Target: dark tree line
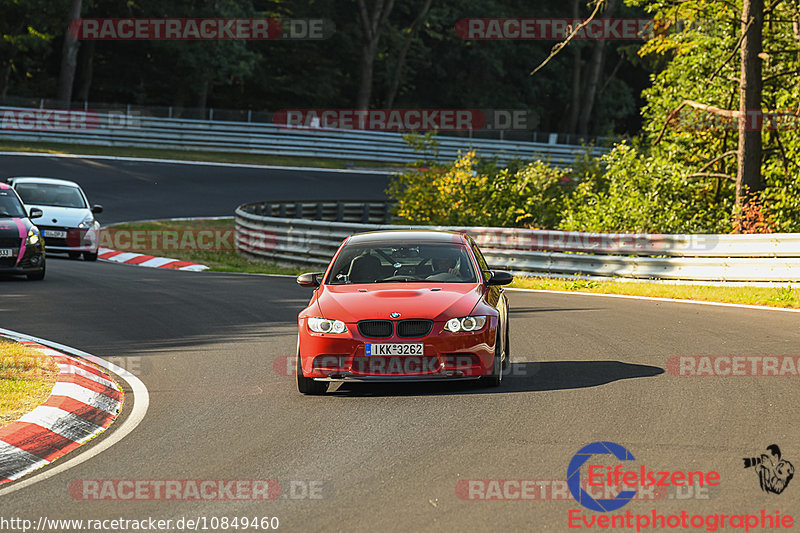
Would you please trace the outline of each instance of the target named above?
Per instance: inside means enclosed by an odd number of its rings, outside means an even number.
[[[23,96],[184,107],[249,109],[267,111],[305,107],[530,109],[538,119],[535,130],[602,135],[636,133],[641,125],[638,110],[641,90],[648,84],[648,69],[634,53],[640,43],[628,41],[577,41],[538,76],[528,77],[529,67],[546,57],[554,43],[549,41],[465,41],[455,34],[454,24],[463,17],[587,17],[590,11],[582,0],[561,4],[539,0],[334,0],[323,2],[308,0],[269,1],[249,0],[27,0],[23,2],[0,0],[4,16],[0,22],[0,96]],[[65,30],[77,12],[82,17],[246,17],[321,18],[335,25],[335,33],[327,40],[225,41],[74,41]],[[606,16],[641,17],[643,12],[623,5],[621,1],[608,5]]]

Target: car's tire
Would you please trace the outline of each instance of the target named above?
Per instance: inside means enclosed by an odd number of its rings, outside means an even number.
[[[297,353],[296,374],[298,391],[303,394],[308,395],[322,395],[326,393],[329,386],[329,382],[320,381],[316,381],[312,378],[308,378],[303,375],[299,349],[298,349]]]
[[[68,252],[68,255],[69,259],[74,260],[78,259],[82,256],[81,252]]]
[[[97,261],[98,257],[98,253],[97,252],[91,253],[93,252],[83,252],[83,257],[85,261]]]
[[[40,281],[44,279],[45,278],[45,274],[46,270],[44,265],[41,270],[41,271],[35,273],[27,274],[27,280],[32,281]]]
[[[481,382],[488,387],[497,387],[501,385],[503,376],[503,360],[502,358],[503,352],[501,348],[500,338],[500,334],[498,333],[495,346],[495,352],[492,373],[481,377]]]

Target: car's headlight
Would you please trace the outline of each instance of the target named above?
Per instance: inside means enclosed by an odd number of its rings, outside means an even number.
[[[330,333],[339,334],[347,332],[347,329],[345,323],[339,320],[333,320],[315,317],[308,319],[308,326],[311,331],[319,333]]]
[[[93,215],[89,214],[79,223],[78,228],[81,229],[87,229],[92,227],[95,221]]]
[[[458,318],[454,318],[447,321],[444,327],[445,331],[456,332],[468,332],[477,331],[483,328],[486,322],[487,316],[468,316],[470,317]]]
[[[38,229],[33,228],[29,230],[27,236],[26,245],[36,245],[40,241],[40,237]]]

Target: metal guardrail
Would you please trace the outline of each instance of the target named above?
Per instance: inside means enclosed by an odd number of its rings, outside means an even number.
[[[242,204],[235,212],[237,246],[243,253],[263,260],[325,268],[344,238],[354,233],[388,229],[436,229],[466,232],[478,242],[491,267],[531,275],[574,275],[650,279],[708,281],[783,282],[800,281],[800,234],[732,235],[697,234],[675,235],[585,233],[502,228],[421,226],[387,224],[373,218],[367,219],[378,223],[355,222],[353,218],[366,213],[364,204],[351,204],[352,215],[343,222],[332,218],[314,220],[319,211],[331,213],[334,203],[302,203],[299,212],[296,203],[286,203],[286,217],[260,215],[267,203]],[[370,214],[379,211],[374,202],[369,209]],[[295,217],[300,211],[307,218]]]
[[[44,112],[59,111],[22,108],[0,107],[0,115],[11,114],[15,119],[13,123],[5,119],[0,132],[0,139],[42,142],[59,142],[82,145],[151,148],[252,154],[327,158],[395,163],[413,162],[421,158],[406,142],[401,133],[354,130],[340,130],[282,126],[273,124],[165,118],[123,114],[87,112],[89,117],[86,127],[63,126],[54,128],[52,119],[48,122],[36,119]],[[452,161],[459,153],[474,149],[483,157],[495,157],[502,165],[514,159],[541,159],[560,166],[569,166],[587,152],[594,158],[608,152],[606,148],[556,144],[438,136],[438,161]],[[31,114],[31,118],[16,120],[21,114]]]

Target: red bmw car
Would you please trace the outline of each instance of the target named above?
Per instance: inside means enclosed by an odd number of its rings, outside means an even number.
[[[436,231],[413,231],[399,230],[364,233],[350,236],[342,243],[325,273],[307,273],[296,278],[299,285],[315,289],[309,305],[298,315],[297,380],[299,392],[306,394],[325,394],[331,381],[412,381],[481,379],[491,386],[498,386],[509,360],[508,302],[501,287],[514,279],[508,272],[490,270],[475,242],[466,234]]]

